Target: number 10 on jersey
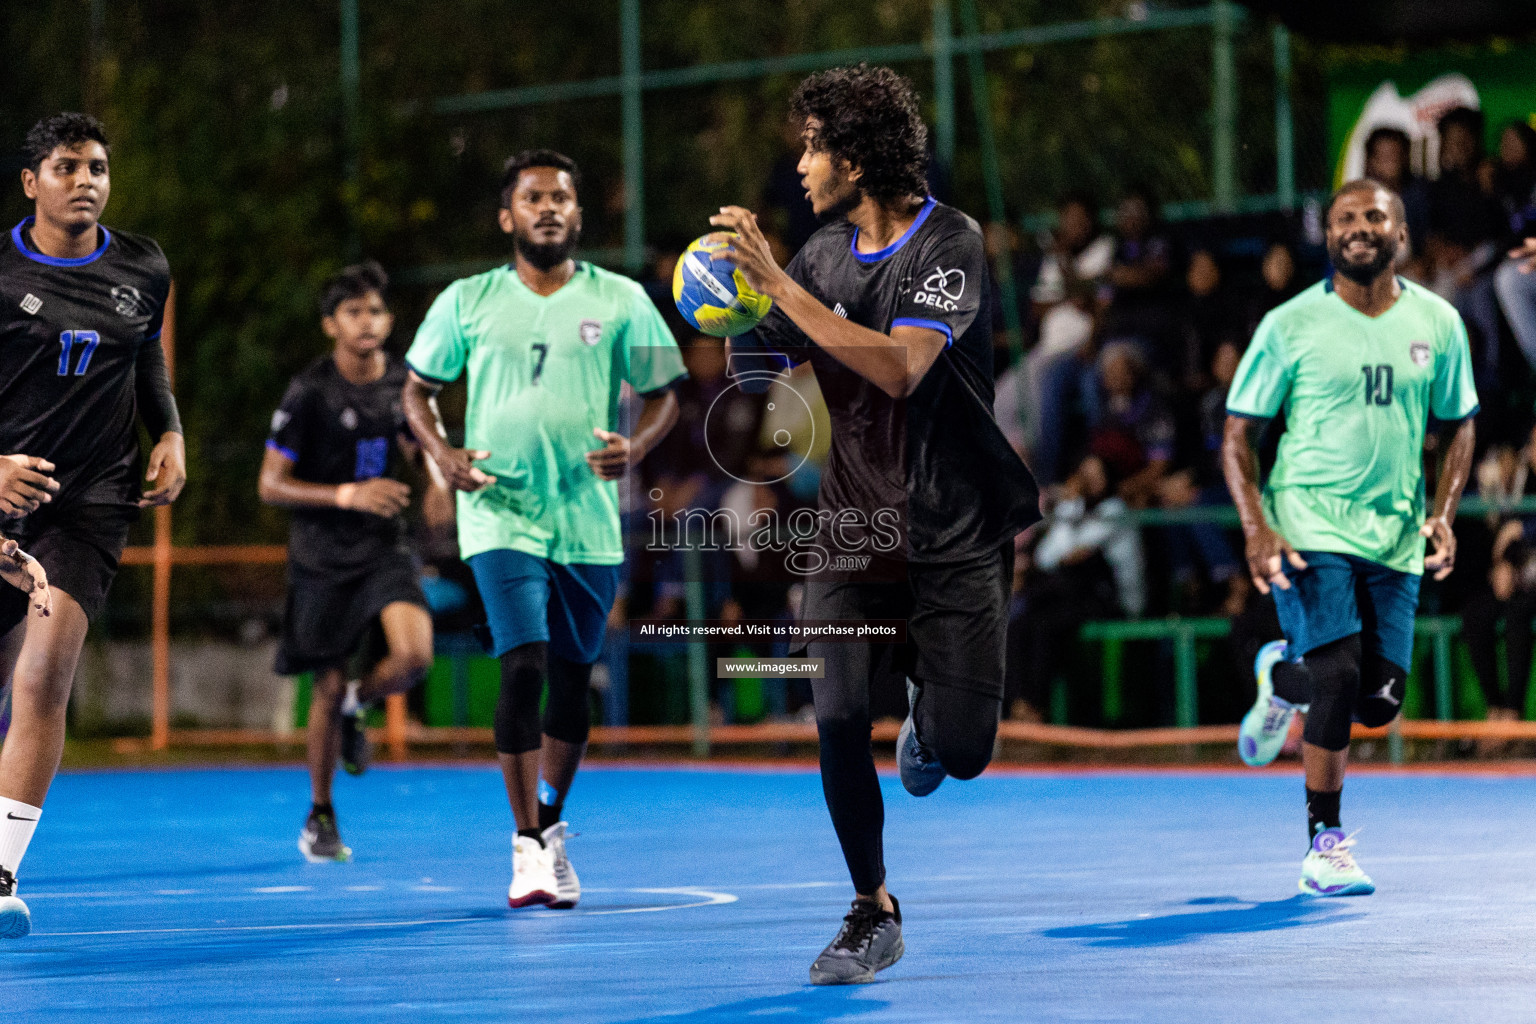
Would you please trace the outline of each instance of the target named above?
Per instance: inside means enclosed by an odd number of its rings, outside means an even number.
[[[87,370],[93,354],[100,342],[99,332],[93,331],[73,331],[67,330],[62,332],[59,339],[61,350],[58,366],[58,376],[70,376],[70,362],[72,353],[79,345],[79,354],[73,372],[76,376],[83,375]]]

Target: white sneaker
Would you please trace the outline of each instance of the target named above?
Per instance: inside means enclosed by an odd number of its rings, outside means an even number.
[[[534,839],[514,834],[512,849],[513,878],[508,892],[508,907],[516,908],[551,904],[558,898],[558,888],[551,851]]]
[[[556,899],[548,905],[553,909],[573,909],[579,901],[581,892],[579,879],[566,853],[566,831],[569,823],[562,821],[547,828],[542,834],[546,850],[550,855],[557,888]]]
[[[0,939],[9,938],[20,938],[29,934],[31,923],[29,910],[25,902],[15,895],[16,881],[9,871],[0,867]]]
[[[1286,657],[1287,641],[1281,640],[1265,644],[1255,658],[1255,675],[1257,683],[1257,695],[1255,703],[1242,719],[1238,746],[1241,759],[1250,766],[1259,767],[1270,764],[1282,750],[1295,714],[1304,708],[1292,704],[1274,695],[1272,677],[1274,667]]]
[[[1317,896],[1335,896],[1368,895],[1375,892],[1374,883],[1355,862],[1350,851],[1354,844],[1353,834],[1347,837],[1340,829],[1327,829],[1318,833],[1302,865],[1302,876],[1297,884],[1302,893]]]

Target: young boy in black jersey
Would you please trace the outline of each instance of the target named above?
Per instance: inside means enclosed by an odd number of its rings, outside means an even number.
[[[12,521],[4,531],[35,556],[49,583],[50,615],[29,615],[30,595],[18,588],[0,589],[0,678],[11,681],[12,723],[0,755],[0,937],[20,937],[30,930],[30,912],[16,893],[16,876],[63,752],[68,695],[89,623],[102,609],[132,523],[143,507],[170,504],[186,483],[184,444],[160,338],[171,282],[167,260],[155,242],[99,223],[111,190],[108,144],[101,124],[85,114],[63,113],[42,120],[27,133],[20,182],[35,211],[0,240],[0,453],[0,515]],[[154,487],[141,493],[138,422],[142,419],[154,443],[145,477]]]
[[[349,773],[360,774],[369,759],[362,715],[372,702],[409,689],[425,675],[433,656],[432,628],[413,555],[406,545],[403,514],[410,501],[410,487],[396,478],[405,461],[419,458],[419,449],[409,437],[400,404],[406,368],[382,350],[394,323],[385,301],[387,276],[373,261],[343,269],[325,284],[320,305],[322,330],[335,342],[334,352],[315,361],[294,378],[273,418],[258,487],[262,502],[292,509],[287,606],[276,668],[280,674],[315,673],[306,735],[313,804],[300,836],[299,848],[309,861],[348,860],[351,852],[341,841],[332,802],[332,778],[338,754]],[[348,682],[348,666],[374,632],[381,633],[386,651],[363,675]]]
[[[879,678],[906,678],[911,709],[897,743],[902,784],[916,797],[929,794],[948,776],[973,779],[991,759],[1001,704],[1014,536],[1039,518],[1036,484],[995,423],[987,275],[981,231],[974,220],[928,195],[926,132],[910,82],[888,69],[863,65],[826,71],[802,81],[791,102],[803,125],[802,181],[816,214],[828,221],[781,270],[751,212],[725,206],[710,222],[740,235],[720,257],[735,264],[752,287],[774,299],[774,308],[756,331],[760,343],[812,366],[832,419],[832,449],[820,484],[818,544],[834,566],[865,563],[866,571],[820,571],[807,581],[800,615],[807,620],[904,619],[907,637],[902,645],[812,641],[807,652],[824,662],[824,678],[812,680],[825,797],[857,895],[839,933],[810,967],[812,984],[866,983],[903,955],[900,908],[885,886],[882,798],[870,747],[870,688]]]

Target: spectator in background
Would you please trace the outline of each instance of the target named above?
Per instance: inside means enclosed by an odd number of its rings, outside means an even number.
[[[1409,233],[1409,251],[1403,258],[1419,264],[1419,272],[1408,275],[1423,279],[1426,268],[1423,262],[1429,230],[1429,195],[1427,182],[1411,172],[1411,145],[1408,135],[1398,128],[1378,127],[1368,135],[1365,145],[1365,176],[1380,182],[1396,192],[1403,199]]]
[[[1169,406],[1153,391],[1142,351],[1133,343],[1120,341],[1106,344],[1097,361],[1103,398],[1089,438],[1090,452],[1099,457],[1119,480],[1118,495],[1131,507],[1142,508],[1154,503],[1175,455],[1176,423]]]
[[[1463,611],[1463,634],[1488,707],[1489,721],[1515,721],[1523,716],[1532,661],[1532,624],[1536,617],[1536,516],[1515,516],[1503,521],[1496,534],[1487,584],[1469,599]],[[1491,450],[1479,469],[1480,494],[1489,499],[1518,499],[1526,494],[1536,460],[1536,430],[1515,458],[1508,448]],[[1501,692],[1498,670],[1497,625],[1503,620],[1508,691]]]
[[[1490,190],[1505,218],[1509,242],[1516,242],[1523,238],[1527,228],[1536,222],[1536,170],[1536,129],[1523,121],[1511,120],[1502,127],[1496,159],[1488,165]]]
[[[1066,655],[1072,650],[1082,623],[1095,618],[1139,616],[1145,608],[1145,580],[1140,536],[1125,503],[1115,496],[1113,470],[1092,454],[1081,461],[1064,485],[1033,554],[1033,571],[1026,576],[1017,615],[1010,620],[1005,689],[1011,718],[1040,721],[1040,711],[1048,705],[1050,684],[1063,671]]]
[[[1108,276],[1111,292],[1104,318],[1103,337],[1114,340],[1131,340],[1140,345],[1154,367],[1169,367],[1169,340],[1172,333],[1172,295],[1168,287],[1171,264],[1171,246],[1167,238],[1155,230],[1155,204],[1149,192],[1140,187],[1129,191],[1117,208],[1114,258]]]
[[[1536,226],[1526,227],[1527,237],[1508,253],[1509,258],[1495,272],[1494,281],[1499,304],[1522,352],[1532,368],[1536,370]]]
[[[1043,241],[1044,254],[1031,294],[1038,325],[1038,342],[1024,362],[1023,409],[1037,411],[1023,432],[1030,453],[1030,465],[1040,483],[1060,483],[1072,423],[1081,419],[1092,402],[1093,374],[1089,359],[1100,289],[1105,285],[1116,252],[1114,239],[1098,232],[1095,200],[1082,194],[1070,194],[1058,206],[1058,225]]]
[[[1264,315],[1277,306],[1291,298],[1300,291],[1295,257],[1289,244],[1278,240],[1270,243],[1261,262],[1259,287],[1244,296],[1242,304],[1240,335],[1244,344],[1252,337]]]
[[[1208,369],[1219,345],[1244,341],[1244,329],[1229,290],[1223,287],[1223,276],[1217,260],[1208,249],[1200,248],[1191,255],[1185,277],[1188,294],[1183,312],[1181,352],[1177,367],[1184,390],[1202,393],[1209,385]]]
[[[1477,387],[1488,393],[1498,387],[1499,324],[1498,310],[1491,273],[1499,255],[1497,241],[1506,235],[1499,207],[1478,178],[1484,155],[1483,135],[1484,119],[1481,112],[1460,106],[1444,114],[1439,122],[1439,176],[1430,186],[1429,287],[1455,306],[1468,327]]]
[[[1219,506],[1231,502],[1219,460],[1226,416],[1226,398],[1242,352],[1231,338],[1220,340],[1211,357],[1209,375],[1211,382],[1200,399],[1199,414],[1201,448],[1192,466],[1170,474],[1159,490],[1159,501],[1164,507]],[[1175,582],[1181,590],[1190,592],[1198,589],[1197,563],[1205,569],[1206,577],[1225,590],[1219,614],[1229,618],[1240,613],[1247,597],[1248,583],[1241,561],[1228,538],[1226,530],[1214,522],[1176,524],[1165,529]]]

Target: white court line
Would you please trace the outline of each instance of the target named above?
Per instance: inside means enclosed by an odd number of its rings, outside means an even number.
[[[476,916],[469,917],[371,922],[338,922],[229,926],[105,930],[33,933],[35,938],[66,937],[98,937],[132,935],[188,934],[368,929],[390,928],[495,921],[494,917]],[[590,891],[642,893],[653,895],[678,895],[700,897],[695,902],[607,910],[562,912],[550,917],[581,916],[603,916],[671,911],[737,902],[735,894],[685,887],[607,889]]]

